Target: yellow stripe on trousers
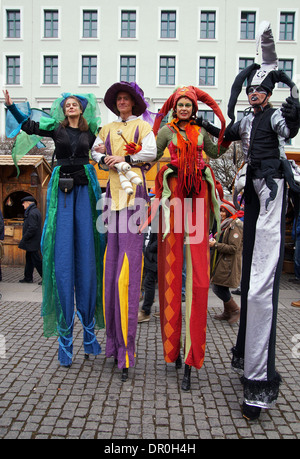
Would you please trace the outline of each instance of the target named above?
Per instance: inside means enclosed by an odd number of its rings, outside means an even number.
[[[128,298],[129,276],[129,262],[127,256],[125,252],[122,267],[120,273],[118,282],[119,298],[120,307],[121,323],[122,334],[124,340],[125,348],[127,348],[128,328]],[[126,349],[126,366],[128,369],[129,363],[128,352]]]
[[[103,313],[105,326],[106,328],[106,323],[105,306],[105,271],[106,263],[107,247],[106,247],[103,260],[103,268],[104,266],[103,273],[103,290],[102,294],[103,302]]]

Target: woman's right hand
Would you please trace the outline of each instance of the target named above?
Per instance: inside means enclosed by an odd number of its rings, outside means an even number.
[[[3,92],[5,100],[5,104],[8,106],[12,105],[13,103],[8,91],[9,90],[3,90]]]

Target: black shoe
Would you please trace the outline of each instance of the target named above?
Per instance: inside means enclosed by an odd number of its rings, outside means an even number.
[[[184,391],[189,391],[190,389],[190,384],[191,386],[190,380],[191,368],[189,365],[185,364],[185,369],[184,376],[182,382],[181,389]]]
[[[231,291],[232,294],[237,295],[241,295],[241,292],[240,288],[236,288],[238,289]]]
[[[243,403],[242,410],[242,414],[245,419],[249,421],[255,420],[259,418],[261,410],[261,408],[256,406],[252,406],[247,404],[244,402]]]
[[[33,280],[28,280],[24,278],[24,279],[19,280],[19,283],[33,283]]]
[[[126,382],[128,378],[128,368],[123,368],[122,373],[121,380],[122,382]]]
[[[180,353],[179,354],[175,362],[175,368],[178,369],[182,368],[182,359]]]

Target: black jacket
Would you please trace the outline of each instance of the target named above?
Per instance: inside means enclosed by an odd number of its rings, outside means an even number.
[[[40,249],[40,245],[42,230],[42,221],[41,214],[39,210],[33,202],[25,211],[24,218],[23,231],[23,235],[18,247],[21,249],[28,251],[37,251]]]

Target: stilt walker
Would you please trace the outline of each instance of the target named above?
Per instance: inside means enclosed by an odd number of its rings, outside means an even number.
[[[101,191],[94,168],[89,162],[89,151],[95,141],[100,122],[100,113],[95,96],[91,94],[78,95],[64,94],[53,102],[50,115],[29,107],[26,113],[11,101],[9,94],[5,90],[5,100],[9,111],[8,122],[12,136],[18,134],[12,153],[17,166],[17,159],[23,156],[44,137],[52,138],[55,145],[54,155],[58,163],[54,169],[47,189],[47,206],[41,245],[43,260],[43,298],[41,314],[43,318],[44,332],[45,337],[58,336],[59,345],[58,358],[61,366],[70,367],[73,359],[73,332],[75,317],[74,294],[76,298],[76,313],[83,327],[84,354],[87,359],[90,354],[97,355],[102,351],[95,334],[95,328],[104,328],[102,298],[102,271],[105,242],[104,234],[98,232],[96,225],[100,213],[97,209],[97,203],[101,196]]]
[[[236,344],[233,350],[232,366],[243,374],[244,400],[242,410],[243,416],[249,420],[258,419],[262,408],[271,408],[277,400],[281,378],[275,367],[276,322],[278,305],[279,285],[283,261],[284,249],[287,182],[296,199],[300,189],[295,183],[290,163],[286,158],[284,147],[286,141],[297,135],[299,128],[299,106],[298,91],[295,85],[283,71],[277,70],[278,63],[272,31],[269,22],[263,22],[260,26],[257,41],[257,47],[261,39],[262,57],[262,65],[253,64],[242,71],[234,81],[228,107],[228,114],[232,121],[225,132],[225,140],[241,140],[245,157],[246,169],[243,251],[243,260],[241,290],[241,313],[239,330]],[[247,79],[246,91],[252,109],[238,122],[234,124],[234,108],[243,83]],[[277,82],[284,82],[291,88],[291,94],[280,109],[270,107],[269,99]],[[219,134],[210,127],[206,125],[210,133]]]
[[[139,225],[143,220],[148,198],[145,179],[145,172],[149,163],[156,159],[156,144],[151,125],[139,117],[143,115],[148,121],[150,118],[143,92],[136,83],[120,82],[111,86],[105,94],[104,101],[107,107],[118,116],[117,120],[104,126],[101,130],[92,152],[92,157],[99,163],[100,167],[107,166],[109,170],[109,180],[106,191],[107,239],[104,267],[104,305],[106,332],[106,357],[114,357],[122,371],[121,381],[126,381],[128,377],[128,368],[135,365],[135,341],[138,318],[138,312],[142,270],[142,261],[143,237],[139,232]],[[124,187],[123,175],[117,172],[126,164],[131,167],[140,178],[141,185],[132,184]]]
[[[210,258],[208,238],[214,212],[219,222],[219,210],[216,194],[214,174],[203,158],[203,150],[207,155],[215,158],[225,152],[229,144],[222,146],[223,130],[220,135],[218,145],[213,143],[204,128],[197,126],[195,122],[195,115],[198,109],[198,99],[212,108],[225,128],[225,121],[218,105],[208,94],[192,86],[180,88],[173,93],[163,106],[154,125],[154,133],[158,133],[157,137],[158,159],[162,156],[167,146],[171,156],[171,163],[159,171],[155,185],[156,197],[162,201],[162,209],[158,240],[158,277],[161,329],[165,362],[176,362],[176,368],[181,366],[181,357],[180,352],[182,328],[181,296],[184,238],[186,238],[186,307],[185,316],[186,330],[184,343],[185,351],[185,373],[182,384],[182,390],[189,390],[191,366],[200,369],[204,360],[206,337],[207,303],[210,278]],[[174,118],[158,132],[161,120],[172,109]]]

